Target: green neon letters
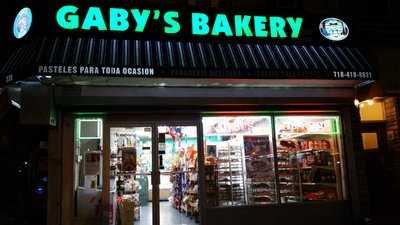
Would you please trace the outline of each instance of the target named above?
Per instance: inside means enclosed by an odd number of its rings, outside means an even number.
[[[286,20],[281,17],[270,17],[270,29],[271,37],[276,38],[274,37],[286,38],[287,36],[284,30],[284,29],[286,25]]]
[[[107,28],[101,11],[99,7],[90,7],[84,20],[82,25],[82,29],[85,30],[89,30],[93,27],[97,27],[98,30],[103,31],[107,30]]]
[[[294,38],[298,38],[301,28],[303,20],[304,19],[299,17],[295,19],[292,17],[287,17],[286,19],[293,32],[292,33],[291,37]]]
[[[268,31],[266,30],[266,26],[267,18],[262,16],[254,16],[254,23],[255,35],[258,37],[268,37]]]
[[[75,29],[79,28],[79,16],[75,14],[78,10],[78,8],[74,6],[70,5],[66,5],[68,6],[63,6],[63,7],[59,9],[56,15],[56,20],[60,27],[61,27],[65,29]]]
[[[192,34],[197,35],[205,35],[209,33],[209,28],[208,23],[209,19],[207,15],[202,13],[192,13]]]
[[[129,15],[127,11],[123,9],[117,8],[110,8],[110,30],[113,31],[124,31],[128,30],[129,26],[129,22],[127,20]]]
[[[179,13],[175,11],[169,11],[164,14],[164,21],[169,25],[164,28],[164,32],[168,34],[174,34],[179,32],[181,28],[179,23],[176,19],[180,18],[179,17]]]
[[[260,16],[238,15],[234,15],[232,22],[226,14],[217,14],[213,20],[208,15],[203,13],[192,13],[192,35],[199,35],[226,36],[228,37],[233,36],[240,37],[244,36],[249,37],[255,36],[261,38],[271,37],[272,38],[287,38],[290,31],[290,38],[298,38],[300,33],[303,20],[302,18],[287,17],[287,18],[272,16],[273,17]]]
[[[253,36],[252,29],[251,31],[250,24],[251,16],[245,15],[244,16],[240,15],[236,15],[234,16],[235,22],[235,26],[236,36],[240,37],[244,35],[243,34],[246,36]]]
[[[109,8],[107,17],[104,17],[103,13],[105,10],[98,7],[89,7],[84,15],[82,24],[80,27],[80,17],[81,15],[78,7],[71,5],[66,5],[59,9],[56,14],[56,19],[57,23],[61,28],[69,30],[80,29],[84,30],[115,31],[126,31],[130,29],[138,33],[144,32],[146,28],[148,28],[150,18],[152,11],[148,9],[138,10],[140,9],[132,9],[129,11],[122,8]],[[179,18],[179,13],[174,11],[169,11],[164,14],[165,29],[165,33],[177,33],[180,29],[180,25],[176,18]],[[107,22],[105,18],[109,18]],[[134,28],[130,27],[134,24]],[[133,21],[133,24],[129,23]]]
[[[132,9],[131,12],[137,24],[136,28],[135,29],[136,32],[143,32],[148,21],[151,11],[149,10],[142,10],[142,12],[139,11],[141,10],[136,9]]]
[[[223,34],[224,32],[225,36],[233,36],[233,33],[228,20],[227,16],[224,14],[217,14],[215,20],[214,25],[212,30],[211,35],[215,36],[219,36],[222,32]]]
[[[105,9],[98,7],[90,7],[86,9],[81,9],[76,6],[70,5],[65,5],[58,9],[56,16],[56,22],[62,29],[69,30],[91,30],[120,32],[131,31],[140,33],[148,31],[153,31],[153,27],[159,27],[158,24],[162,25],[160,32],[167,34],[177,34],[184,30],[181,23],[186,18],[182,18],[178,11],[165,11],[146,9],[135,9],[113,8]],[[297,39],[300,35],[303,22],[303,18],[299,17],[292,17],[266,16],[258,15],[254,16],[250,15],[230,15],[221,13],[212,16],[199,12],[193,12],[189,14],[190,16],[191,34],[197,36],[250,37],[278,39],[290,38]]]

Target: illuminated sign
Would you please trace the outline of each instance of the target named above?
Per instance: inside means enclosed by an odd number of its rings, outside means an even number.
[[[327,39],[333,41],[339,41],[343,40],[347,38],[349,34],[349,29],[346,23],[339,19],[335,18],[327,18],[322,21],[321,22],[319,26],[320,33]]]
[[[113,32],[121,32],[132,31],[138,33],[142,33],[153,30],[152,24],[156,22],[160,24],[162,33],[172,35],[187,32],[194,36],[215,36],[238,37],[277,38],[287,38],[298,39],[302,28],[303,18],[299,17],[290,17],[268,16],[258,15],[254,16],[250,15],[231,15],[220,13],[212,16],[201,12],[193,12],[189,13],[189,18],[177,11],[165,11],[146,9],[102,8],[93,6],[83,9],[73,5],[65,5],[58,9],[56,15],[56,19],[58,26],[65,30],[71,30]],[[184,29],[182,23],[190,20],[191,31],[181,31]]]
[[[102,66],[91,66],[59,65],[60,66],[53,65],[39,65],[37,70],[39,74],[44,75],[60,74],[67,75],[77,75],[81,74],[90,75],[103,75],[110,76],[108,75],[119,76],[141,76],[143,77],[156,75],[155,74],[154,68],[144,67],[134,67]]]
[[[32,13],[30,9],[26,7],[22,9],[21,9],[17,15],[14,21],[13,30],[14,37],[18,39],[22,38],[29,32],[32,22]]]

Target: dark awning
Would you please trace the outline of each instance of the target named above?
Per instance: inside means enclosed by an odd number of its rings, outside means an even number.
[[[33,41],[17,50],[11,55],[0,71],[1,78],[8,82],[24,79],[28,77],[39,75],[38,66],[85,66],[138,67],[155,69],[154,77],[219,78],[247,78],[270,79],[333,79],[372,80],[376,78],[364,52],[357,48],[341,46],[286,45],[235,43],[215,43],[195,41],[136,40],[124,40],[112,39],[57,37],[51,38],[45,37]],[[79,72],[73,75],[91,75]],[[54,73],[50,75],[63,75]]]

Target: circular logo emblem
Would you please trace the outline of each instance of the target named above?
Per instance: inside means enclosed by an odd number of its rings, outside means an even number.
[[[319,26],[319,28],[321,35],[325,37],[327,39],[333,41],[340,41],[346,39],[349,34],[349,29],[346,23],[339,19],[335,18],[327,18],[323,20],[322,20]]]
[[[28,33],[32,23],[32,13],[30,9],[26,7],[26,8],[21,9],[17,15],[14,21],[13,32],[15,38],[19,39],[23,37]]]

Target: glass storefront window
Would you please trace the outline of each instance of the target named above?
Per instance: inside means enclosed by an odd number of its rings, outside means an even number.
[[[338,117],[330,116],[280,116],[275,118],[275,123],[277,146],[277,156],[278,172],[281,202],[283,203],[307,201],[315,201],[338,200],[342,198],[341,162],[340,151],[340,136],[339,121]]]
[[[203,118],[204,139],[205,149],[205,162],[206,198],[208,206],[225,206],[255,204],[263,204],[276,203],[276,194],[273,151],[272,142],[271,118],[263,116],[242,116],[240,117],[207,117]]]
[[[75,136],[74,169],[74,188],[76,212],[75,215],[76,219],[80,221],[97,221],[100,211],[98,210],[101,205],[101,196],[103,181],[102,177],[103,173],[102,159],[103,126],[102,119],[98,118],[84,118],[75,120]]]
[[[206,203],[208,207],[283,203],[312,201],[343,200],[343,193],[340,128],[339,117],[335,116],[279,116],[273,117],[267,116],[216,116],[203,118],[204,153],[205,159],[205,181]],[[275,144],[271,139],[274,131]]]

